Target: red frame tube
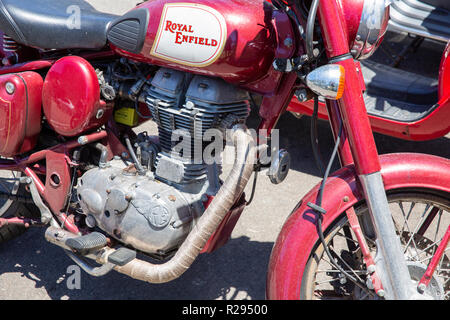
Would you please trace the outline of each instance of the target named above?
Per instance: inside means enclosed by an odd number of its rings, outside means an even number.
[[[0,227],[2,227],[6,225],[21,225],[27,228],[28,227],[29,227],[32,225],[40,225],[41,223],[40,221],[36,219],[24,218],[17,217],[14,217],[10,218],[0,218]]]
[[[350,225],[350,226],[354,232],[361,249],[361,252],[363,256],[363,260],[369,270],[369,266],[375,266],[375,263],[373,259],[363,233],[358,219],[355,211],[353,207],[352,207],[345,211]],[[371,275],[371,279],[374,289],[374,291],[378,294],[383,288],[381,281],[375,271]]]
[[[429,264],[426,270],[419,283],[419,287],[421,285],[429,286],[428,285],[432,278],[433,274],[437,267],[447,246],[450,239],[450,226],[449,226],[443,238]]]
[[[414,122],[403,122],[384,118],[368,114],[373,131],[382,134],[404,140],[415,141],[424,141],[436,139],[445,136],[450,130],[450,122],[441,120],[450,118],[450,95],[446,98],[442,98],[436,105],[434,110],[424,117]],[[300,103],[295,97],[290,103],[287,110],[293,112],[308,116],[311,116],[313,112],[313,100]],[[318,119],[329,121],[325,104],[319,103]]]
[[[63,205],[67,196],[67,190],[70,186],[67,177],[68,164],[73,165],[68,154],[70,150],[85,144],[87,144],[107,138],[109,134],[105,131],[101,131],[83,136],[81,143],[79,139],[60,144],[48,149],[36,152],[25,158],[12,160],[0,160],[0,170],[4,170],[21,171],[31,178],[42,198],[49,204],[52,211],[57,217],[60,223],[69,231],[76,234],[79,232],[77,227],[65,213],[61,211]],[[60,165],[56,166],[48,166],[44,167],[56,173],[66,176],[60,187],[56,188],[52,186],[49,180],[49,172],[42,172],[42,168],[35,163],[45,159],[53,161],[57,161]],[[47,174],[47,179],[44,184],[37,174]]]

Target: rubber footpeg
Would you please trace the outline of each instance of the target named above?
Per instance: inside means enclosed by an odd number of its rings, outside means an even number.
[[[119,266],[123,266],[129,262],[136,258],[136,251],[123,247],[121,247],[113,253],[108,256],[108,262]]]
[[[102,234],[98,232],[92,232],[92,233],[78,237],[66,240],[65,244],[70,248],[78,253],[82,255],[86,255],[92,252],[97,251],[107,245],[107,238]]]

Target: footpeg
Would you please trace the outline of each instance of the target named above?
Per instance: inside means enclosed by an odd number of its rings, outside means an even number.
[[[119,266],[123,266],[129,262],[136,258],[136,251],[123,247],[121,247],[113,253],[108,256],[108,262]]]
[[[64,244],[74,251],[82,255],[86,255],[95,251],[99,250],[107,245],[107,238],[102,234],[98,232],[93,232],[83,236],[67,239]]]

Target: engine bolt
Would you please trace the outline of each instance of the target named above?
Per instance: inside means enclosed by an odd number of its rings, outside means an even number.
[[[307,93],[305,89],[300,89],[296,91],[295,94],[297,98],[300,102],[304,102],[307,101]]]
[[[11,95],[15,92],[15,85],[13,83],[9,82],[8,81],[5,85],[6,92]]]
[[[377,295],[380,297],[384,297],[385,295],[385,291],[381,289],[379,291],[378,289]]]
[[[99,109],[97,112],[96,117],[98,119],[102,118],[104,114],[105,113],[103,109]]]
[[[289,38],[289,37],[284,40],[284,45],[289,48],[292,47],[293,43],[293,42],[292,38]]]
[[[85,136],[80,136],[77,140],[77,141],[80,145],[84,145],[88,143],[89,141],[87,137]]]
[[[343,200],[344,202],[348,202],[349,201],[349,197],[348,196],[344,196]]]

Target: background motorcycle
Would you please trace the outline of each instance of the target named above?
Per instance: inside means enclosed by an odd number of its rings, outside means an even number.
[[[138,86],[144,86],[143,82],[136,81],[132,81],[137,79],[135,78],[133,79],[127,78],[133,71],[133,67],[134,63],[121,60],[123,61],[119,62],[124,65],[113,66],[112,69],[113,69],[111,73],[115,78],[111,79],[102,79],[102,77],[105,73],[108,77],[108,72],[101,73],[102,70],[100,68],[100,72],[96,72],[96,78],[94,82],[94,77],[92,72],[86,72],[85,68],[89,69],[88,65],[82,60],[78,59],[69,59],[59,60],[59,62],[51,61],[47,59],[36,61],[33,63],[14,65],[15,69],[5,69],[6,72],[25,70],[29,70],[34,68],[38,69],[45,68],[52,66],[50,70],[46,75],[46,83],[51,83],[47,87],[47,91],[44,84],[44,114],[46,110],[45,104],[46,105],[45,101],[46,97],[50,100],[47,105],[52,109],[52,103],[58,113],[58,102],[69,97],[69,101],[72,103],[74,102],[79,104],[80,108],[69,108],[69,110],[64,110],[58,117],[57,113],[50,117],[47,115],[52,113],[51,111],[47,111],[46,115],[48,124],[49,122],[52,130],[56,129],[59,134],[66,137],[75,136],[90,130],[90,129],[99,127],[102,117],[104,120],[105,110],[110,111],[108,107],[101,101],[94,99],[97,95],[98,91],[90,95],[89,91],[85,96],[85,100],[80,102],[80,97],[70,97],[71,93],[73,93],[73,88],[65,92],[59,92],[62,88],[55,83],[62,81],[66,83],[80,83],[87,86],[83,88],[85,92],[90,90],[95,87],[95,82],[99,80],[96,79],[100,78],[101,85],[100,89],[104,99],[109,100],[106,98],[114,98],[112,95],[118,91],[126,98],[131,98],[130,100],[138,101],[141,96],[137,94],[142,93],[138,90],[136,93],[136,89],[143,89]],[[26,168],[21,168],[28,175],[33,179],[34,183],[30,183],[30,180],[26,179],[22,179],[24,183],[30,184],[31,193],[33,196],[33,188],[36,187],[35,191],[40,192],[43,196],[43,198],[47,201],[53,212],[56,212],[56,214],[68,229],[72,231],[78,231],[74,228],[77,228],[76,221],[71,221],[70,219],[66,219],[65,213],[60,212],[64,206],[66,201],[61,201],[61,194],[67,194],[70,188],[70,183],[70,179],[68,179],[67,168],[59,168],[62,170],[60,171],[53,172],[49,175],[47,171],[49,167],[50,168],[49,164],[51,162],[52,168],[57,164],[61,165],[64,163],[70,166],[74,166],[77,164],[73,160],[69,160],[65,157],[57,157],[59,156],[52,153],[60,154],[69,149],[76,148],[80,147],[80,145],[88,145],[90,142],[105,138],[112,139],[111,132],[114,128],[110,128],[109,133],[107,138],[101,131],[88,135],[84,135],[76,141],[70,141],[58,146],[54,147],[48,152],[34,153],[25,159],[16,159],[16,162],[19,164],[6,161],[5,160],[3,169],[23,167],[25,164]],[[282,86],[285,90],[289,90],[289,92],[278,92],[275,98],[280,101],[278,103],[274,103],[274,98],[269,95],[269,92],[273,91],[273,83],[277,83],[273,81],[276,78],[271,78],[269,83],[259,82],[254,84],[253,88],[251,84],[252,91],[261,93],[265,90],[265,102],[263,99],[263,104],[260,109],[260,113],[264,119],[263,125],[260,127],[271,129],[276,122],[278,118],[280,113],[286,104],[287,98],[292,96],[292,91],[291,93],[292,86],[286,85]],[[175,72],[170,70],[165,70],[164,72],[160,72],[156,74],[152,81],[152,85],[149,89],[154,91],[150,93],[146,89],[145,95],[143,98],[151,111],[152,104],[158,105],[161,101],[159,96],[152,96],[151,94],[157,95],[157,94],[161,94],[161,91],[158,93],[158,89],[165,91],[170,91],[170,88],[166,87],[158,87],[164,80],[163,78],[179,77],[179,75],[172,76],[170,72]],[[123,38],[120,38],[120,35],[124,30],[115,30],[120,34],[114,34],[114,26],[110,26],[109,33],[110,31],[110,40],[114,45],[114,41],[115,41],[121,44],[115,49],[120,52],[122,55],[127,56],[139,61],[139,60],[150,61],[149,59],[153,59],[145,55],[141,56],[129,52],[127,50],[133,51],[135,49],[126,46],[134,44],[126,40],[125,42]],[[247,69],[243,68],[239,78],[233,79],[235,76],[235,74],[231,74],[225,69],[219,69],[214,71],[217,72],[217,75],[231,82],[237,79],[244,82],[249,81],[249,77],[253,77],[257,75],[254,74],[255,70],[248,67]],[[128,240],[125,240],[125,236],[126,228],[121,230],[116,229],[110,230],[111,235],[115,238],[128,243],[139,249],[139,243],[137,243],[143,239],[133,239],[130,237],[136,237],[136,234],[127,234]],[[160,251],[156,250],[158,252],[151,252],[155,251],[155,243],[152,241],[160,240],[164,241],[164,237],[158,238],[155,233],[151,239],[144,239],[148,241],[144,245],[147,247],[140,247],[141,251],[145,251],[149,253],[158,254],[166,257],[170,253],[159,248]],[[106,172],[104,171],[100,171],[100,169],[106,169],[107,166],[105,158],[109,156],[106,155],[108,151],[105,151],[105,148],[100,145],[96,144],[94,147],[98,149],[100,154],[100,158],[98,162],[99,172]],[[142,17],[138,15],[137,11],[129,15],[129,16],[118,21],[118,25],[125,21],[121,27],[126,28],[130,27],[129,22],[130,21],[136,22],[134,21],[143,22]],[[278,77],[283,81],[296,81],[298,75],[294,74],[295,76],[294,78],[291,73],[287,72],[284,74],[278,70],[273,70],[273,76]],[[81,52],[77,52],[82,56],[90,60],[95,67],[94,61],[102,59],[106,59],[110,53],[97,54],[87,53],[82,54]],[[280,57],[282,57],[289,54],[290,51],[292,55],[293,49],[288,49],[294,45],[289,41],[283,41],[278,53]],[[80,44],[73,43],[73,38],[72,40],[71,46],[86,46],[91,49],[96,47],[95,41],[102,37],[98,38],[98,34],[94,36],[93,42],[89,43],[89,41],[85,42],[86,39],[82,39],[84,44],[78,43]],[[120,145],[116,144],[114,140],[113,142],[108,143],[107,145],[110,149],[117,148],[120,150],[110,150],[110,153],[121,155],[126,152],[125,148],[120,149]],[[96,177],[90,181],[91,185],[87,187],[86,195],[89,197],[91,189],[100,189],[106,187],[99,185],[95,186],[94,180],[98,179],[100,176],[96,174],[92,175]],[[285,15],[280,14],[278,20],[282,27],[281,30],[292,30],[290,23],[286,23]],[[36,23],[34,25],[36,28],[36,34],[35,32],[36,39],[30,40],[28,41],[40,41],[38,46],[35,42],[34,46],[45,47],[50,44],[43,44],[47,39],[39,39],[37,32],[39,26],[41,27],[43,26]],[[206,72],[211,72],[211,70],[195,68],[181,66],[179,65],[171,65],[171,67],[184,70],[191,70],[191,68],[194,72],[201,73],[205,71],[202,70],[207,70]],[[165,178],[173,182],[177,179],[183,179],[187,177],[176,176],[164,177],[163,174],[166,174],[162,171],[158,172],[158,168],[156,168],[156,174],[161,178]],[[78,111],[83,109],[87,105],[93,110],[88,110],[88,116],[84,115],[85,116],[81,115],[82,120],[84,120],[83,123],[76,123],[77,120],[80,120],[76,117],[80,116]],[[111,266],[107,266],[107,268],[103,267],[99,269],[86,267],[87,270],[92,273],[98,275],[109,270]],[[113,82],[115,80],[119,82],[123,81],[124,82],[129,81],[132,86],[129,88],[122,88],[120,82],[116,88],[112,87],[109,82]],[[33,144],[33,140],[36,136],[31,133],[26,133],[26,143],[22,144],[21,148],[26,148],[28,144]],[[36,172],[39,172],[41,174],[47,173],[46,176],[46,181],[45,185],[39,185],[38,181],[40,181],[36,179]],[[79,197],[80,203],[86,201],[88,208],[84,208],[83,212],[89,211],[93,211],[95,214],[95,210],[92,210],[94,206],[92,200],[87,200],[83,200]],[[119,197],[123,197],[127,201],[127,194],[123,194],[123,190],[109,190],[112,192],[114,191],[114,199],[122,199]],[[172,130],[171,124],[163,123],[158,123],[160,127],[159,128],[162,133],[162,140],[164,140],[164,131],[169,131],[167,125]],[[102,210],[101,215],[99,212],[100,217],[94,216],[91,222],[95,221],[97,224],[99,219],[103,218],[103,213],[109,219],[110,214],[109,210]],[[38,161],[46,157],[46,169],[42,164],[41,166],[37,165],[33,166],[33,168],[28,167],[29,163],[30,164]],[[6,140],[5,149],[10,148],[14,149],[14,152],[22,153],[25,149],[16,150],[18,145],[8,145],[9,140]],[[148,145],[153,146],[152,141],[147,139],[147,137],[141,137],[142,141],[138,141],[138,146],[141,147],[141,152],[144,146],[139,146],[139,142],[144,143],[149,147]],[[158,163],[165,161],[169,161],[166,163],[173,163],[172,160],[174,159],[165,159],[163,154],[158,154]],[[102,16],[107,21],[106,15],[102,15],[95,13],[95,18],[88,21],[89,22],[100,21]],[[37,77],[33,74],[27,74],[31,80],[28,81],[35,81],[37,84],[34,86],[39,87],[39,81]],[[127,206],[126,202],[122,202],[124,203],[111,205],[111,210],[116,210],[120,207],[117,206]],[[122,114],[122,122],[125,122],[127,117],[130,111],[124,110],[127,111]],[[156,227],[165,227],[160,225],[161,221],[153,221],[150,217],[149,222],[155,224],[156,222]],[[72,249],[74,249],[73,245],[74,246],[80,246],[80,239],[72,241]],[[154,116],[158,114],[160,110],[154,110],[153,108],[152,113],[153,116],[157,121],[159,116]],[[68,44],[64,44],[63,38],[56,35],[55,38],[62,42],[61,46],[67,46]],[[226,86],[220,88],[221,84],[213,82],[213,86],[216,86],[222,90],[226,90]],[[158,150],[145,150],[149,155],[158,153]],[[124,262],[123,260],[121,261],[116,260],[109,261],[109,262],[117,265]],[[10,45],[10,46],[14,46],[14,43],[6,36],[6,43]],[[74,75],[79,75],[82,77],[81,81],[74,81]],[[166,214],[164,210],[159,211],[159,217],[164,218]],[[437,160],[430,158],[426,158],[425,160],[436,164]],[[49,229],[48,235],[49,241],[51,237],[54,231],[53,229]],[[72,111],[76,114],[72,118],[68,117],[68,113]],[[139,111],[139,103],[137,108],[135,105],[127,109],[136,110],[137,109]],[[78,253],[81,253],[81,251],[87,249],[83,247],[77,247]],[[6,85],[5,86],[6,90],[8,90],[10,95],[13,89],[10,85],[8,89]],[[264,54],[264,58],[261,54],[262,63],[267,65],[271,65],[264,62],[266,56]],[[420,157],[417,161],[418,166],[425,159]],[[53,239],[61,245],[67,244],[61,242],[61,239]],[[121,138],[125,138],[123,142],[127,142],[125,136],[119,133],[118,136]],[[52,77],[50,77],[53,73],[57,80],[52,83]],[[411,181],[411,183],[417,183],[418,179],[419,180],[424,178],[418,175],[417,181]],[[132,263],[137,262],[137,268],[139,269],[140,262],[134,259]],[[14,63],[14,57],[12,54],[10,59],[4,61],[8,64],[8,60],[11,59]],[[132,148],[128,147],[128,152],[132,155],[133,153]],[[139,166],[139,162],[135,161],[138,171],[140,170]],[[123,72],[121,75],[114,67],[118,67],[119,70]],[[18,198],[17,200],[24,202],[27,199]],[[65,74],[66,74],[68,78],[58,78]],[[58,90],[57,98],[52,98],[56,96],[54,90]],[[203,185],[204,189],[203,191],[211,187]],[[285,39],[293,40],[289,36],[285,36]],[[274,109],[268,110],[266,109],[270,106],[271,107],[275,107]],[[117,270],[125,271],[119,267],[116,267],[116,271]],[[192,95],[191,98],[199,98],[199,96]],[[220,104],[225,104],[224,101],[213,101],[216,102],[220,102]],[[176,241],[168,244],[169,247],[173,245]],[[49,47],[54,47],[56,43],[52,43]],[[55,50],[50,53],[58,56],[58,53],[55,54]],[[139,72],[144,72],[140,70],[134,70],[137,74]],[[31,126],[27,126],[27,128],[33,127],[33,124],[36,125],[36,123],[32,123]],[[423,174],[428,174],[427,170],[423,170]],[[18,222],[18,220],[9,220],[9,222]],[[159,54],[156,47],[154,54]],[[80,90],[79,87],[76,91],[77,94],[79,94]],[[438,181],[435,181],[435,186],[439,187],[438,185]],[[133,204],[134,207],[139,208],[143,208],[138,205],[136,206]],[[108,200],[109,199],[113,199],[112,195],[111,197],[106,196]],[[138,80],[142,80],[142,74],[139,74],[140,79]],[[77,259],[77,256],[72,255],[73,259]],[[95,241],[100,241],[99,238],[94,238]],[[293,282],[293,279],[286,278],[289,281]],[[275,68],[279,68],[279,64],[276,64]],[[128,212],[127,217],[133,215]],[[35,197],[33,198],[38,199],[36,196],[36,192],[34,192]],[[200,199],[202,202],[206,202],[207,198],[206,200]],[[155,72],[154,70],[150,70],[149,73]],[[440,178],[445,180],[445,175]],[[109,194],[108,189],[106,189],[106,194]],[[354,199],[349,199],[351,204]],[[158,79],[158,75],[160,83],[154,79]],[[140,110],[142,112],[146,112],[145,107],[144,110]],[[166,144],[165,148],[170,149],[170,145],[169,148]],[[59,189],[59,190],[55,195],[55,190]],[[138,217],[143,218],[136,214],[135,218]],[[305,249],[305,255],[309,252]],[[31,8],[31,10],[38,10],[35,8]],[[26,223],[33,221],[22,221]],[[109,226],[103,226],[103,228],[108,228]],[[121,233],[117,234],[117,231],[122,231]],[[133,98],[133,91],[136,94]],[[239,112],[233,112],[238,115],[239,115]],[[20,14],[16,16],[20,19]],[[50,92],[46,96],[45,91],[46,92]],[[159,102],[155,103],[155,98]],[[68,123],[67,119],[70,119],[70,123]],[[125,251],[128,255],[130,251]],[[127,63],[132,64],[128,67]],[[136,25],[131,24],[131,28],[132,27]],[[180,57],[174,57],[179,60]],[[63,178],[63,183],[61,182],[61,178]],[[226,233],[224,239],[227,239]],[[89,250],[93,250],[93,248],[88,248]],[[77,260],[80,264],[83,262]],[[157,26],[152,29],[156,30]],[[144,68],[141,64],[139,67]],[[113,126],[113,124],[110,124],[109,127]],[[81,23],[81,25],[85,25],[85,23]],[[252,35],[249,35],[250,39],[251,39]],[[127,47],[124,51],[123,47]],[[248,87],[247,83],[244,87]],[[39,107],[35,107],[36,111]],[[240,112],[244,112],[242,108]],[[32,119],[35,117],[31,117],[28,119]],[[78,194],[85,198],[82,194]],[[243,63],[243,60],[238,61]],[[36,95],[39,96],[39,91]],[[19,129],[19,132],[24,131]],[[444,166],[445,169],[445,162],[443,162]],[[195,203],[195,198],[192,202]],[[101,29],[96,28],[97,31]],[[67,70],[74,70],[71,72]],[[132,133],[126,132],[130,135]],[[89,169],[89,165],[88,167],[84,169]],[[67,234],[68,238],[71,236]],[[239,92],[234,94],[238,95]],[[206,107],[211,108],[209,105]],[[88,220],[85,221],[89,224]],[[154,5],[158,7],[158,4]],[[136,13],[136,16],[132,15]],[[288,29],[282,29],[286,27]],[[56,28],[55,31],[59,31]],[[21,42],[27,44],[25,40],[25,42]],[[276,62],[282,62],[281,60]],[[99,66],[102,64],[99,62]],[[287,69],[282,71],[288,71]],[[278,104],[278,110],[276,109]],[[222,112],[225,114],[228,112]],[[90,117],[92,119],[86,119]],[[131,124],[135,124],[132,121]],[[41,138],[43,135],[41,132]],[[149,160],[152,158],[146,158]],[[434,167],[433,170],[437,170]],[[193,178],[190,175],[189,178]],[[172,192],[176,192],[173,189]],[[43,207],[41,204],[41,210]],[[94,248],[98,250],[98,247]],[[173,51],[171,54],[174,55]],[[68,54],[66,53],[61,56]],[[146,163],[149,164],[148,160]],[[103,223],[106,225],[107,222]],[[45,31],[50,31],[49,29]],[[250,51],[250,53],[255,53]],[[220,65],[218,63],[216,66]],[[48,188],[51,186],[53,188]],[[182,234],[181,238],[184,236]],[[129,272],[125,270],[126,273]],[[211,101],[208,102],[211,104]],[[56,158],[53,158],[54,155]],[[104,45],[100,43],[102,46]],[[144,46],[146,45],[144,42]],[[226,67],[230,67],[229,65]],[[122,70],[119,68],[123,68]],[[64,70],[64,72],[60,71]],[[162,147],[164,148],[164,144]],[[179,241],[179,237],[177,240]],[[142,264],[142,266],[146,266]],[[19,69],[24,68],[26,69]],[[126,210],[127,208],[123,209]],[[85,240],[86,238],[82,239]],[[159,281],[160,279],[156,280]],[[139,40],[139,38],[136,39]],[[284,59],[280,58],[278,59]],[[291,83],[294,84],[294,82]],[[167,99],[167,97],[164,98]],[[63,122],[66,121],[66,123]],[[84,179],[81,180],[84,181]],[[197,198],[198,203],[199,202]],[[58,235],[61,236],[61,234]]]
[[[448,58],[450,47],[447,43],[450,39],[450,10],[448,4],[444,1],[427,0],[423,1],[396,0],[392,2],[390,9],[389,31],[385,37],[378,51],[367,59],[361,61],[361,67],[365,82],[365,102],[373,131],[405,140],[424,141],[438,138],[447,134],[450,129],[450,123],[441,120],[449,117],[448,101],[450,88],[448,84],[450,58]],[[313,115],[313,103],[305,94],[301,93],[300,101],[294,98],[287,109],[297,115]],[[318,109],[318,118],[325,120],[329,120],[325,105],[322,101]]]

